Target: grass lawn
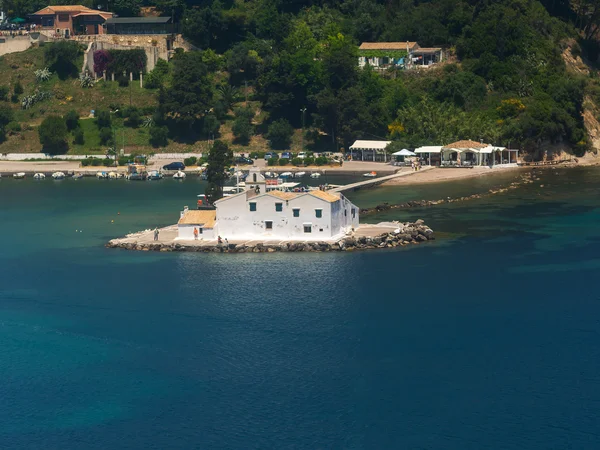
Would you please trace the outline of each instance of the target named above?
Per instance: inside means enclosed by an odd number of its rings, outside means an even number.
[[[118,149],[124,149],[126,153],[143,153],[152,151],[149,142],[149,129],[142,127],[136,129],[124,126],[124,120],[121,118],[113,118],[113,129]],[[69,153],[81,155],[92,154],[107,154],[107,147],[100,144],[99,130],[94,119],[89,118],[80,120],[80,126],[84,133],[84,145],[75,145],[70,137]]]

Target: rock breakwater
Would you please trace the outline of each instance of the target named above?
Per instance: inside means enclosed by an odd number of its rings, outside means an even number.
[[[159,242],[128,238],[111,240],[105,247],[141,251],[173,252],[234,253],[263,253],[286,252],[332,252],[392,248],[422,243],[435,240],[435,233],[421,219],[413,223],[407,223],[391,222],[386,224],[386,229],[394,228],[385,232],[377,231],[378,225],[374,226],[364,225],[369,228],[368,232],[361,233],[359,229],[355,235],[345,237],[335,242],[327,241],[303,242],[294,241],[274,242],[255,242],[220,244],[214,242],[190,241],[179,241]]]

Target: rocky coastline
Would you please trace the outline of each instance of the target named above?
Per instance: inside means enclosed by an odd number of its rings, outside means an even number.
[[[413,223],[394,223],[395,230],[382,233],[377,233],[372,236],[348,236],[334,242],[316,241],[316,242],[240,243],[220,244],[212,242],[201,243],[194,241],[147,242],[137,241],[125,238],[112,240],[106,244],[106,248],[118,248],[139,251],[177,252],[230,253],[263,253],[286,252],[333,252],[378,249],[387,249],[417,244],[435,240],[435,233],[420,219]]]
[[[364,208],[360,210],[360,214],[363,215],[396,209],[407,209],[412,208],[436,206],[436,205],[460,202],[483,198],[499,194],[505,193],[526,184],[530,184],[540,180],[535,169],[530,173],[524,174],[516,181],[505,187],[494,189],[490,189],[486,192],[472,195],[453,198],[449,197],[437,200],[416,200],[398,204],[383,203],[371,208]]]

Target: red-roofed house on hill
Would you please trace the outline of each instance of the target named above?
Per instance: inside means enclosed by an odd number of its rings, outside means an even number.
[[[105,30],[102,26],[106,20],[113,17],[113,13],[91,9],[81,5],[52,5],[44,8],[30,15],[32,21],[38,25],[43,30],[52,30],[55,35],[67,38],[73,35],[87,35],[104,34]]]

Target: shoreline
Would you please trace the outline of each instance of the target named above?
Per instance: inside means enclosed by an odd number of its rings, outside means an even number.
[[[413,223],[389,222],[384,222],[377,224],[362,224],[349,236],[344,236],[330,240],[271,240],[267,239],[257,240],[232,240],[225,244],[220,243],[216,240],[178,240],[177,225],[172,225],[159,229],[159,238],[156,242],[153,237],[155,231],[150,229],[130,234],[124,237],[110,240],[105,246],[109,248],[118,248],[126,250],[166,252],[263,253],[286,252],[333,252],[402,247],[435,240],[435,235],[432,229],[425,224],[423,220],[419,219]]]

